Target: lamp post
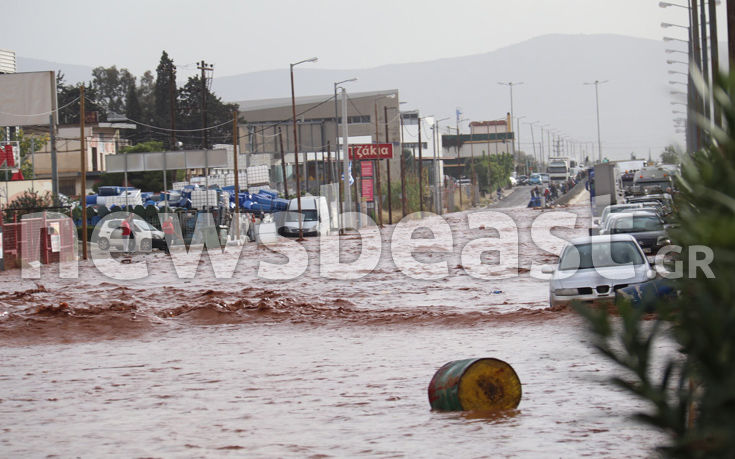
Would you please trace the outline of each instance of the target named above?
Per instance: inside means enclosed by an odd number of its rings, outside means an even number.
[[[340,85],[344,83],[353,82],[358,80],[358,78],[354,77],[349,79],[344,80],[333,83],[334,89],[335,126],[335,135],[336,139],[335,144],[335,159],[334,172],[333,176],[340,176],[337,172],[339,168],[340,136],[339,132],[340,120],[338,109],[338,101],[337,90]],[[340,215],[344,212],[343,203],[345,199],[341,196],[339,200],[340,204]],[[338,193],[346,193],[350,188],[346,186],[343,188],[340,182],[340,189]],[[340,234],[343,234],[344,225],[340,229]],[[346,113],[341,114],[347,122]],[[346,149],[343,155],[347,155]]]
[[[340,120],[338,112],[338,100],[337,91],[338,87],[344,83],[353,82],[358,80],[357,76],[352,78],[336,82],[333,83],[334,89],[334,99],[335,121],[335,130],[336,142],[335,142],[337,155],[339,154],[340,144],[339,126]],[[344,113],[343,116],[347,116]]]
[[[517,147],[516,151],[519,155],[520,153],[521,144],[520,139],[520,121],[525,118],[526,118],[525,114],[524,116],[520,116],[516,118],[516,129],[517,143]]]
[[[317,62],[319,58],[315,57],[307,59],[290,64],[290,77],[291,85],[292,107],[294,138],[295,167],[296,169],[295,173],[296,177],[298,217],[299,225],[299,241],[303,241],[302,210],[301,203],[300,180],[299,173],[298,150],[299,143],[298,142],[297,121],[296,117],[295,100],[294,78],[294,74],[293,70],[296,65],[309,62]]]
[[[437,157],[438,159],[437,146],[440,143],[436,140],[440,134],[439,125],[440,122],[450,119],[449,116],[438,120],[434,120],[432,127],[433,157],[434,181],[434,196],[435,212],[437,215],[441,215],[442,208],[440,196],[439,185],[441,178],[439,172],[438,164]]]
[[[379,227],[383,228],[382,215],[382,190],[380,176],[380,159],[375,160],[376,169],[375,174],[377,193],[377,200],[375,200],[375,207]],[[383,99],[391,99],[395,98],[395,94],[390,94],[374,99],[375,113],[375,141],[376,145],[379,144],[378,102]],[[386,115],[386,143],[388,134],[387,129],[387,112]],[[390,181],[390,177],[388,177],[388,181]]]
[[[534,160],[537,160],[537,156],[535,142],[534,133],[533,129],[534,125],[538,124],[538,120],[533,122],[528,122],[524,124],[526,124],[530,127],[532,140],[532,145]],[[530,176],[530,171],[526,174]]]
[[[391,175],[390,166],[391,160],[389,159],[386,164],[387,170],[387,190],[388,204],[389,220],[389,224],[392,224],[392,208]],[[386,143],[390,143],[388,129],[389,129],[388,110],[397,110],[399,118],[400,116],[400,104],[405,102],[399,102],[399,106],[394,107],[384,106],[385,139]]]
[[[511,126],[508,127],[512,130],[512,123],[514,115],[513,100],[513,86],[516,85],[516,86],[524,84],[524,82],[514,82],[511,81],[507,82],[498,82],[498,84],[508,86],[510,91],[510,100]],[[513,147],[515,151],[516,148],[515,144],[515,142]]]
[[[602,161],[601,140],[600,127],[599,104],[599,93],[598,89],[600,84],[608,83],[608,80],[595,80],[594,82],[588,83],[583,83],[586,85],[595,85],[596,114],[597,120],[597,132],[598,154],[598,162],[601,163]]]

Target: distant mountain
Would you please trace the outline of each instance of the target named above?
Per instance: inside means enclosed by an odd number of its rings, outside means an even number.
[[[53,70],[56,72],[61,71],[64,76],[64,80],[66,84],[74,84],[80,82],[86,82],[91,80],[93,67],[79,65],[65,64],[17,56],[16,60],[17,70],[19,72],[46,71]]]
[[[401,100],[409,102],[403,107],[420,109],[422,114],[449,117],[442,126],[455,125],[455,109],[461,107],[462,117],[471,120],[501,119],[510,109],[509,87],[498,85],[499,81],[524,82],[514,88],[514,116],[525,116],[521,122],[539,121],[561,131],[568,137],[595,143],[587,145],[587,150],[596,150],[595,86],[584,86],[585,82],[609,80],[599,87],[601,130],[603,154],[616,158],[629,158],[632,151],[639,157],[647,157],[650,147],[654,157],[670,142],[683,142],[683,138],[674,132],[669,80],[667,60],[664,42],[614,35],[546,35],[487,53],[425,62],[389,65],[367,69],[347,70],[330,70],[299,67],[296,74],[296,91],[298,95],[332,94],[333,82],[355,77],[360,80],[347,86],[348,92],[398,88]],[[215,78],[213,87],[217,94],[228,101],[291,96],[288,66],[282,69]],[[529,126],[521,124],[520,135],[523,150],[532,151]],[[535,129],[535,140],[538,145],[541,130]],[[676,70],[686,71],[684,65]]]
[[[658,41],[623,36],[601,35],[546,35],[487,53],[413,63],[386,65],[365,69],[319,69],[304,65],[296,69],[296,95],[328,95],[333,93],[333,82],[358,77],[358,81],[347,85],[348,91],[367,91],[398,88],[405,109],[419,109],[422,114],[448,119],[441,124],[455,126],[455,110],[460,106],[463,118],[470,120],[499,119],[510,110],[509,87],[498,85],[499,81],[524,82],[514,87],[514,116],[523,116],[520,134],[522,150],[532,152],[530,131],[525,122],[538,121],[564,133],[568,137],[586,142],[587,152],[596,154],[595,86],[583,85],[596,80],[608,80],[599,87],[601,135],[604,154],[612,158],[629,158],[631,151],[639,157],[647,157],[650,149],[654,157],[667,145],[673,142],[683,143],[683,135],[674,133],[673,118],[672,109],[681,110],[685,107],[671,106],[670,101],[685,99],[670,94],[670,90],[682,90],[684,86],[671,87],[668,80],[685,81],[683,76],[666,74],[671,69],[686,72],[684,65],[667,66],[665,48],[673,45]],[[226,102],[291,96],[288,65],[281,69],[214,78],[213,91]],[[18,57],[18,71],[62,70],[67,84],[90,80],[92,67],[54,63]],[[540,131],[538,127],[534,130],[537,147]]]

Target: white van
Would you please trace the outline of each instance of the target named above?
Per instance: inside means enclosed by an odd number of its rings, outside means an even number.
[[[302,217],[301,229],[304,236],[329,235],[331,231],[330,216],[326,197],[320,196],[303,196],[301,199],[301,211]],[[278,232],[283,236],[289,236],[298,237],[299,233],[299,228],[298,199],[295,198],[290,200],[287,212]]]

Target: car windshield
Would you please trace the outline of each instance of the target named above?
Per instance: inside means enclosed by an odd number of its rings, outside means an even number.
[[[314,209],[302,209],[303,220],[302,221],[306,222],[313,221],[317,221],[318,219],[317,211]],[[287,217],[287,221],[292,222],[298,222],[298,211],[289,211]]]
[[[625,264],[641,265],[645,262],[634,241],[614,241],[612,242],[606,242],[590,243],[568,246],[562,254],[559,265],[559,270],[571,270],[597,268],[601,268]]]
[[[136,219],[135,224],[139,230],[144,231],[157,231],[156,228],[151,225],[147,222],[145,221],[137,220]]]
[[[629,233],[653,231],[658,231],[663,230],[663,224],[659,218],[655,216],[637,216],[633,217],[624,217],[615,221],[613,233]]]

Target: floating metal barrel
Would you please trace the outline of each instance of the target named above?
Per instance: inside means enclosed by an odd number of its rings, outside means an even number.
[[[493,358],[476,358],[449,362],[440,368],[434,375],[428,388],[429,401],[433,410],[441,411],[500,411],[514,409],[519,405],[522,394],[521,382],[513,368],[504,361]]]

